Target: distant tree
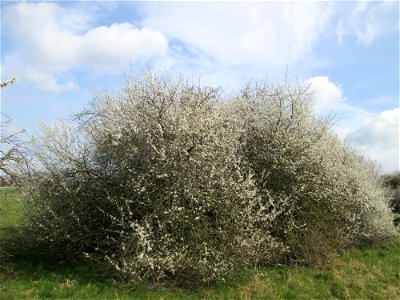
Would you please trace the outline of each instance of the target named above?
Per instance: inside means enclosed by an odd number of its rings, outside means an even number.
[[[16,166],[21,165],[27,166],[28,162],[26,155],[26,150],[25,143],[20,140],[20,135],[26,131],[22,130],[14,133],[5,133],[5,127],[11,123],[12,119],[8,116],[2,113],[1,112],[0,135],[0,175],[5,175],[12,178],[16,176],[14,171]],[[15,77],[10,80],[0,83],[1,89],[2,89],[16,82],[16,78]]]
[[[15,133],[9,134],[4,134],[4,127],[12,121],[6,114],[2,114],[2,119],[5,119],[5,121],[2,120],[1,125],[1,133],[0,142],[1,146],[0,151],[0,174],[2,173],[7,175],[13,177],[14,172],[12,170],[16,164],[26,163],[26,160],[24,143],[19,138],[20,134],[24,132],[23,130]]]
[[[398,213],[400,213],[400,172],[396,172],[382,176],[384,186],[385,186],[390,190],[391,196],[390,202],[389,202],[393,212]]]

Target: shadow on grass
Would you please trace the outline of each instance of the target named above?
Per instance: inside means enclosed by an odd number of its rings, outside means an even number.
[[[112,277],[105,270],[103,265],[94,263],[94,262],[82,259],[69,259],[46,255],[28,238],[26,230],[19,226],[10,226],[1,228],[0,229],[1,242],[0,247],[0,281],[11,281],[18,278],[33,281],[45,278],[52,278],[57,281],[67,278],[74,278],[81,284],[87,284],[94,281],[108,283],[112,283]]]
[[[235,287],[248,280],[251,276],[251,272],[243,270],[236,274],[229,284],[223,283],[206,285],[195,280],[187,281],[183,284],[173,280],[165,281],[161,284],[157,283],[135,284],[120,278],[104,264],[82,258],[71,259],[47,255],[31,241],[23,227],[19,226],[9,226],[0,228],[0,299],[41,298],[77,298],[108,299],[112,298],[125,299],[157,299],[161,298],[174,299],[197,299],[206,297],[210,289],[222,292]]]

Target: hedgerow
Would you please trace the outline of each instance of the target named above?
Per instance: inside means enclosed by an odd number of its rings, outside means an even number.
[[[119,94],[106,93],[96,96],[89,106],[69,121],[43,127],[34,148],[36,169],[25,177],[29,226],[34,241],[46,251],[71,257],[83,256],[104,261],[126,278],[136,281],[157,281],[173,278],[181,282],[197,280],[207,282],[225,279],[236,267],[251,267],[279,262],[320,263],[344,248],[383,240],[395,234],[386,200],[373,165],[333,135],[329,121],[315,118],[307,90],[298,86],[283,85],[271,86],[266,85],[246,86],[241,93],[229,100],[225,100],[218,89],[188,82],[181,78],[148,72],[133,80],[128,80]]]

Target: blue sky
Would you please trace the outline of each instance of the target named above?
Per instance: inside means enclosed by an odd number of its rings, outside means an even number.
[[[1,111],[13,119],[12,124],[3,129],[3,135],[22,128],[31,133],[37,128],[38,121],[51,122],[78,111],[97,93],[107,90],[116,91],[123,83],[122,70],[130,70],[134,73],[143,68],[162,69],[170,68],[191,78],[201,76],[202,82],[221,87],[228,92],[238,89],[243,83],[258,79],[278,82],[283,80],[287,69],[290,76],[308,84],[314,92],[316,113],[323,115],[333,112],[339,117],[334,129],[342,139],[347,138],[352,144],[381,165],[383,171],[399,170],[399,1],[317,2],[308,1],[300,2],[137,2],[133,1],[37,2],[1,1],[1,81],[17,76],[17,83],[1,91]]]

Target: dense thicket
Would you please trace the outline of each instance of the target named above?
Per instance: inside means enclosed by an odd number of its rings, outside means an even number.
[[[221,280],[234,268],[281,262],[321,263],[344,247],[356,246],[369,241],[379,241],[395,234],[388,206],[374,166],[337,139],[330,129],[329,122],[314,117],[308,91],[300,87],[259,85],[246,87],[236,96],[224,101],[218,90],[161,74],[147,73],[129,82],[119,94],[105,93],[96,97],[89,107],[66,123],[43,127],[43,133],[37,140],[35,154],[37,169],[26,180],[31,235],[47,251],[69,255],[84,255],[105,261],[122,274],[134,280],[158,280],[169,277],[185,280]]]

